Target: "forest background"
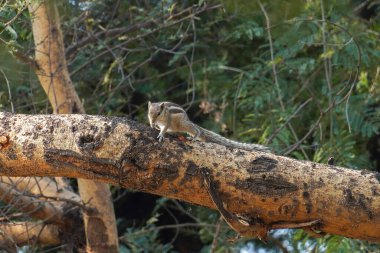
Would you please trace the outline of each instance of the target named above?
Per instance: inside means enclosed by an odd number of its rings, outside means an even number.
[[[303,160],[325,163],[333,156],[336,165],[356,169],[367,169],[380,172],[380,76],[380,1],[341,0],[337,1],[310,0],[274,1],[138,1],[120,0],[86,1],[73,0],[52,2],[58,11],[65,49],[64,53],[72,83],[87,114],[125,117],[147,124],[147,101],[171,101],[182,105],[195,123],[231,139],[270,146],[276,153]],[[111,191],[116,216],[120,252],[206,252],[224,252],[228,251],[255,252],[260,249],[264,252],[337,252],[380,251],[379,246],[367,242],[330,235],[315,239],[301,230],[279,230],[271,232],[268,244],[255,240],[240,239],[232,243],[227,240],[236,236],[221,219],[218,212],[178,201],[111,186]],[[0,0],[0,110],[26,114],[50,114],[54,111],[36,74],[33,58],[36,46],[33,40],[32,22],[33,16],[25,1],[12,1]],[[25,244],[24,251],[56,252],[66,245]],[[18,211],[10,201],[3,201],[0,208],[10,220]],[[77,183],[72,179],[69,184],[76,190]],[[26,215],[16,220],[30,219]]]

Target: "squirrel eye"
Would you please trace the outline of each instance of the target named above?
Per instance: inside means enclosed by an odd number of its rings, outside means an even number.
[[[161,114],[164,108],[164,104],[163,103],[160,105],[160,109],[158,113],[158,116]]]

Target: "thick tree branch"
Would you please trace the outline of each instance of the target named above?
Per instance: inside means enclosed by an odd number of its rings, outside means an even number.
[[[48,180],[51,178],[40,177],[26,178],[22,178],[2,177],[0,182],[7,184],[13,187],[19,191],[27,195],[33,195],[36,197],[40,196],[47,197],[55,197],[63,199],[70,199],[70,201],[75,201],[79,203],[81,200],[79,196],[70,189],[63,187],[54,180]]]
[[[67,217],[64,213],[72,211],[72,209],[77,207],[84,208],[78,195],[64,188],[58,188],[58,184],[46,177],[19,178],[11,177],[0,177],[0,200],[23,212],[27,216],[42,220],[47,223],[52,223],[62,225],[66,225],[71,222],[71,217]]]
[[[28,245],[32,245],[35,243],[46,246],[60,244],[61,242],[60,234],[58,226],[50,224],[37,223],[33,222],[14,222],[10,223],[0,223],[0,245],[1,247],[13,245],[19,245],[17,246]]]
[[[234,217],[240,227],[233,227],[238,230],[244,225],[246,235],[262,235],[263,229],[305,227],[328,233],[380,242],[380,230],[376,229],[380,222],[380,177],[378,173],[352,170],[330,165],[296,160],[271,154],[230,149],[214,144],[198,142],[183,142],[169,136],[162,144],[156,141],[157,132],[135,122],[119,118],[83,115],[15,115],[7,113],[0,113],[0,138],[3,147],[0,151],[0,175],[13,176],[61,176],[94,179],[128,188],[182,200],[216,209],[215,199],[221,202],[224,209]],[[215,198],[211,199],[204,181],[205,173],[209,181]]]
[[[23,212],[27,216],[55,223],[63,224],[64,216],[61,208],[56,208],[50,203],[46,201],[42,201],[35,198],[31,196],[27,196],[17,190],[11,185],[3,183],[0,183],[0,200],[5,202],[17,209]]]

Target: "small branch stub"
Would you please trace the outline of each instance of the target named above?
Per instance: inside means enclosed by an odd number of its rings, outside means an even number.
[[[6,148],[10,143],[10,137],[8,135],[2,134],[0,136],[0,150]]]

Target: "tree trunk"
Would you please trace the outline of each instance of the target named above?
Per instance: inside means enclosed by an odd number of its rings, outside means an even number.
[[[37,75],[52,105],[54,113],[84,113],[85,111],[73,86],[68,72],[64,52],[64,47],[57,8],[54,1],[50,0],[44,1],[33,1],[29,6],[29,11],[32,17],[32,25],[35,44],[35,58],[38,65]],[[90,206],[94,211],[90,213],[84,213],[84,220],[88,251],[93,252],[118,252],[118,239],[116,225],[112,200],[110,191],[107,185],[89,180],[79,179],[78,181],[79,191],[82,201]]]
[[[380,232],[377,228],[380,224],[380,177],[378,173],[348,169],[330,165],[297,160],[272,154],[231,149],[215,144],[200,142],[183,142],[169,136],[161,144],[156,138],[158,132],[135,122],[119,118],[83,115],[15,115],[7,113],[0,113],[0,144],[4,147],[0,151],[0,174],[10,176],[61,176],[92,179],[128,188],[182,200],[195,204],[218,209],[236,230],[248,236],[263,236],[263,231],[275,228],[300,227],[348,237],[380,242]]]

